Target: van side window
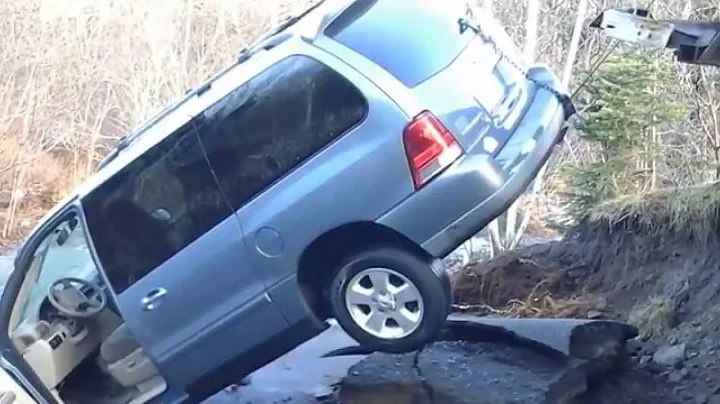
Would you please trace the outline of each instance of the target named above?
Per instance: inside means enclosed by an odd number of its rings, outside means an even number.
[[[183,127],[160,142],[90,193],[83,201],[88,227],[101,263],[116,293],[122,292],[231,214],[231,210],[218,188],[191,122]]]
[[[342,76],[310,57],[295,55],[282,60],[229,94],[206,111],[200,116],[198,131],[214,171],[233,208],[237,210],[268,186],[364,119],[368,109],[366,101],[360,92]]]

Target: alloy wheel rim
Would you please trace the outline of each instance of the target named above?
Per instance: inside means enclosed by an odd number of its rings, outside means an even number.
[[[401,339],[413,333],[420,326],[424,312],[424,304],[420,290],[406,277],[393,269],[376,267],[366,269],[355,275],[348,284],[345,294],[346,307],[354,322],[365,332],[382,339]]]

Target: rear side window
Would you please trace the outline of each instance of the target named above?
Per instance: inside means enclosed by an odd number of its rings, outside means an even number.
[[[215,182],[192,123],[189,123],[146,152],[92,192],[82,201],[89,229],[99,258],[114,290],[120,293],[233,213]]]
[[[256,195],[286,173],[363,120],[368,108],[363,95],[342,76],[314,59],[297,55],[282,60],[231,93],[200,115],[198,131],[212,167],[232,206],[237,210]]]
[[[408,87],[414,87],[449,65],[467,46],[473,38],[471,29],[461,33],[458,21],[464,15],[459,3],[436,0],[358,0],[326,28],[325,35],[339,42],[369,59],[386,70]]]

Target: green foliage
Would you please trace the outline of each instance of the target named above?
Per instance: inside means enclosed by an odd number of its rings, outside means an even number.
[[[588,84],[585,95],[589,103],[585,113],[586,127],[578,136],[595,146],[595,160],[565,167],[564,172],[569,180],[570,191],[567,196],[573,213],[578,214],[600,203],[625,194],[634,194],[648,188],[648,184],[655,185],[655,165],[663,157],[658,155],[659,132],[678,122],[684,114],[684,109],[672,91],[675,79],[667,56],[650,52],[638,53],[626,51],[608,59],[598,70]]]
[[[570,199],[573,216],[577,216],[583,211],[604,201],[612,198],[616,193],[616,189],[613,180],[614,168],[603,163],[594,162],[583,166],[577,166],[571,165],[564,167],[565,174],[569,176],[572,189],[570,195]]]

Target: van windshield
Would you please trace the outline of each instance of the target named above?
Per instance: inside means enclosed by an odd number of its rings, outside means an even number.
[[[421,83],[446,67],[465,49],[475,35],[469,30],[461,34],[458,19],[464,16],[462,2],[430,0],[359,0],[342,13],[325,31],[325,35],[361,54],[386,70],[408,87],[414,87]]]
[[[37,315],[43,301],[47,296],[50,286],[56,281],[62,278],[76,278],[96,282],[100,276],[90,251],[89,244],[83,226],[75,215],[63,222],[50,232],[35,250],[26,275],[33,277],[28,294],[20,297],[14,304],[22,306],[21,323],[33,314]]]

